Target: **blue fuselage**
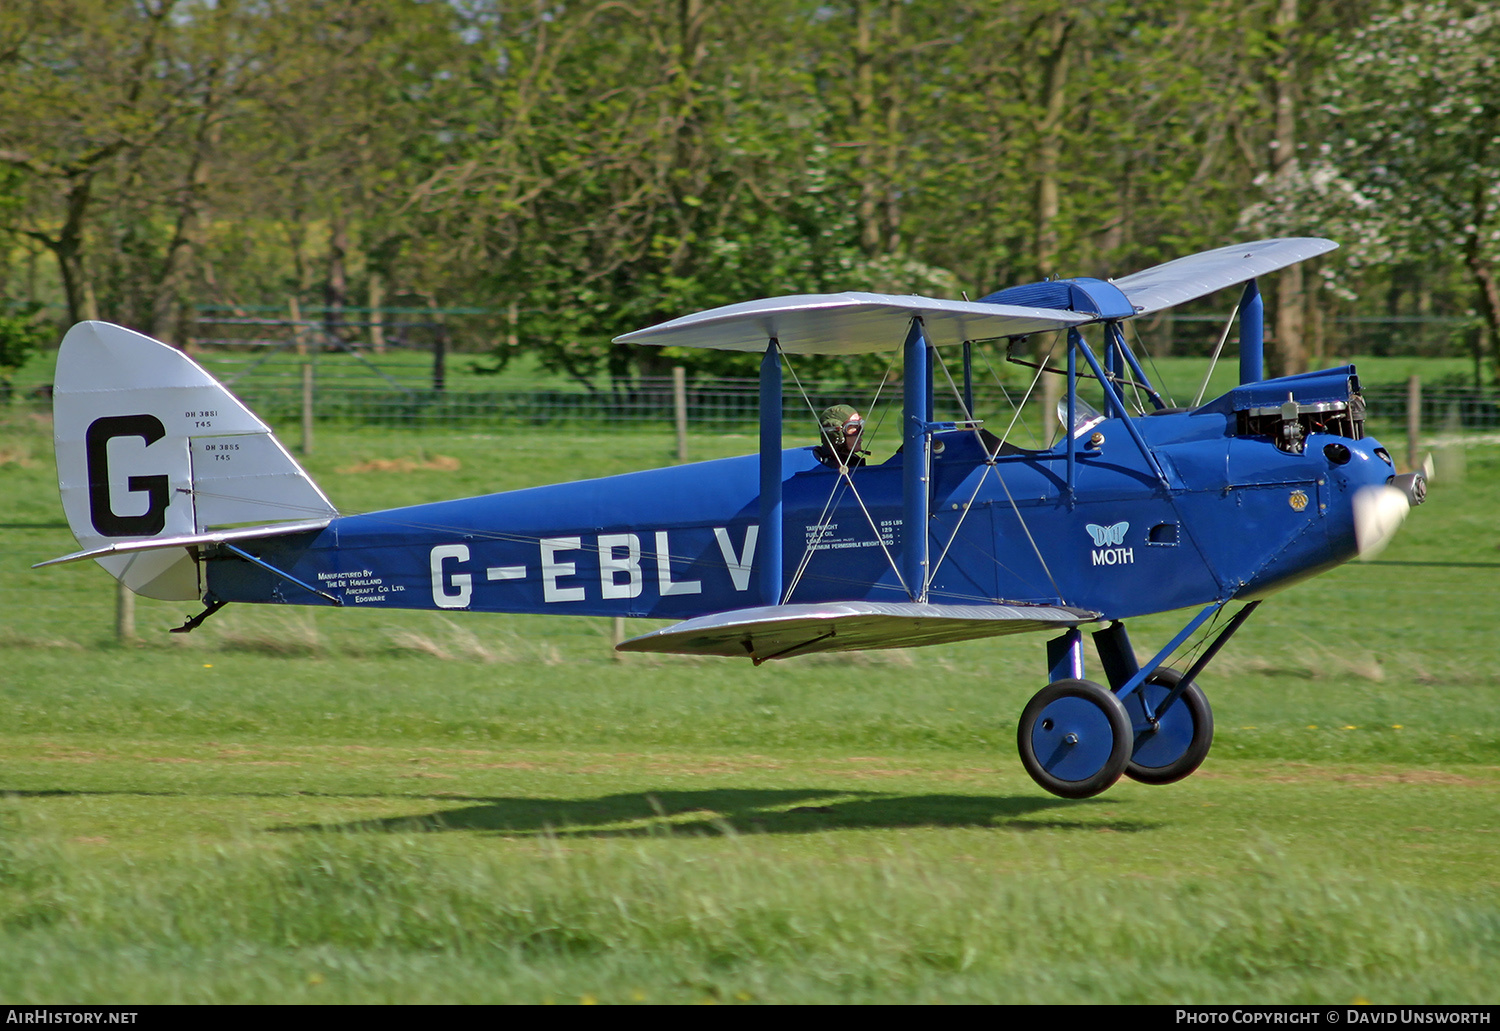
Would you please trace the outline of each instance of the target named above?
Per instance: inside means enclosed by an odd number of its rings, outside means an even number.
[[[974,430],[934,433],[929,512],[930,600],[936,603],[1013,602],[1062,603],[1115,618],[1267,593],[1355,555],[1352,496],[1362,487],[1387,483],[1394,470],[1377,441],[1311,433],[1298,453],[1282,450],[1266,436],[1236,435],[1235,411],[1212,405],[1193,411],[1132,419],[1155,464],[1118,419],[1104,420],[1077,440],[1071,465],[1065,443],[1046,451],[1013,451],[989,460]],[[760,596],[759,459],[748,456],[338,518],[323,531],[256,542],[252,551],[269,564],[351,606],[677,618],[774,603]],[[804,449],[784,451],[783,602],[910,599],[901,579],[903,454],[852,471],[852,485]],[[327,603],[296,584],[226,554],[208,561],[207,594],[224,601]]]

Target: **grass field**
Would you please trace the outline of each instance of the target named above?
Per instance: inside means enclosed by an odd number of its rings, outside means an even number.
[[[1015,718],[1045,677],[1042,637],[766,665],[611,655],[608,621],[231,607],[188,636],[164,634],[195,606],[138,602],[138,643],[114,642],[112,581],[94,565],[29,570],[29,564],[73,549],[57,503],[47,419],[12,409],[0,431],[0,923],[0,999],[15,1002],[1255,1002],[1496,1003],[1500,993],[1500,678],[1494,660],[1500,449],[1470,447],[1463,482],[1441,482],[1379,561],[1339,569],[1269,600],[1202,678],[1218,723],[1214,753],[1192,779],[1164,788],[1125,782],[1094,800],[1066,802],[1036,788],[1015,758]],[[321,429],[309,469],[345,512],[669,463],[676,441],[661,431],[450,434]],[[748,437],[695,437],[695,458],[754,450]],[[1142,648],[1162,641],[1183,619],[1169,615],[1131,623]]]

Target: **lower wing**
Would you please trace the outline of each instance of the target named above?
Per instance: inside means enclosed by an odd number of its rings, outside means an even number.
[[[1014,604],[946,605],[850,601],[769,606],[735,610],[691,619],[620,643],[617,650],[751,658],[756,665],[771,659],[820,652],[911,647],[1042,630],[1065,630],[1100,618],[1098,612],[1058,606]]]

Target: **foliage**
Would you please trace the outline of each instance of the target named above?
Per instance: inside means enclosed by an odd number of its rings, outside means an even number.
[[[379,346],[384,328],[360,308],[477,306],[493,314],[453,329],[457,346],[493,352],[498,367],[521,351],[580,381],[607,371],[620,389],[676,363],[704,372],[747,372],[753,357],[614,347],[617,334],[701,308],[770,294],[855,289],[973,296],[1046,275],[1118,275],[1247,233],[1312,232],[1386,244],[1345,249],[1321,265],[1344,289],[1307,304],[1420,306],[1423,314],[1451,312],[1451,270],[1477,267],[1460,246],[1418,252],[1390,227],[1448,182],[1415,170],[1378,198],[1350,167],[1366,159],[1341,143],[1319,157],[1310,148],[1334,117],[1348,120],[1353,135],[1399,113],[1377,110],[1386,96],[1435,96],[1435,155],[1459,138],[1478,140],[1457,96],[1484,97],[1484,44],[1431,33],[1454,4],[1371,20],[1376,0],[1206,2],[965,0],[943,5],[884,0],[775,0],[749,5],[720,0],[422,2],[418,0],[149,0],[61,0],[0,10],[0,293],[48,304],[71,320],[95,314],[179,343],[215,333],[192,324],[193,305],[324,305],[330,334]],[[1434,46],[1453,52],[1409,84],[1383,52]],[[1308,102],[1331,69],[1334,104],[1324,112]],[[848,363],[823,362],[809,373],[827,377]],[[1471,65],[1472,90],[1450,76]],[[1483,218],[1473,248],[1485,260]]]
[[[1323,107],[1330,124],[1328,139],[1275,201],[1284,216],[1294,213],[1298,224],[1331,226],[1351,244],[1348,268],[1393,267],[1418,277],[1422,268],[1461,267],[1472,287],[1475,308],[1488,336],[1493,375],[1500,376],[1500,305],[1497,265],[1500,261],[1500,179],[1494,171],[1500,152],[1500,14],[1491,5],[1450,2],[1409,3],[1373,19],[1338,48],[1323,90]]]
[[[33,355],[49,341],[51,335],[50,328],[40,323],[37,317],[41,307],[38,303],[22,307],[21,311],[0,312],[0,398],[10,400],[14,375]]]

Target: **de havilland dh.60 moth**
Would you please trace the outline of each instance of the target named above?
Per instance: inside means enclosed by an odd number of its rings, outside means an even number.
[[[1024,767],[1044,789],[1067,798],[1097,795],[1125,775],[1150,784],[1177,781],[1200,766],[1213,739],[1212,711],[1194,679],[1266,595],[1383,545],[1426,491],[1421,472],[1398,475],[1388,451],[1364,433],[1364,407],[1354,366],[1262,379],[1262,306],[1255,278],[1335,248],[1325,239],[1262,240],[1193,255],[1115,280],[1052,280],[1003,290],[973,302],[865,293],[777,297],[703,311],[620,337],[620,342],[761,353],[760,454],[361,514],[341,515],[261,420],[183,352],[106,322],[78,323],[61,343],[54,389],[56,452],[63,506],[81,550],[51,562],[92,559],[141,596],[205,603],[185,631],[228,602],[371,606],[502,613],[561,613],[675,620],[674,624],[622,643],[621,650],[772,659],[831,651],[906,647],[1033,631],[1048,632],[1049,681],[1023,709],[1016,737]],[[896,347],[901,371],[901,449],[882,463],[864,463],[812,448],[782,449],[783,371],[792,355],[852,355]],[[1241,283],[1240,385],[1206,403],[1171,408],[1152,385],[1121,329],[1125,322]],[[1042,449],[1021,448],[984,429],[973,413],[971,343],[1046,333],[1065,346],[1059,441]],[[1125,627],[1131,616],[1181,609],[1193,614],[1151,660],[1139,663]],[[943,361],[962,352],[961,418],[934,420],[934,380],[961,392]],[[1084,678],[1084,628],[1090,628],[1105,684]],[[1164,665],[1201,628],[1201,651],[1186,671]],[[1104,400],[1100,411],[1078,395],[1081,381]]]

